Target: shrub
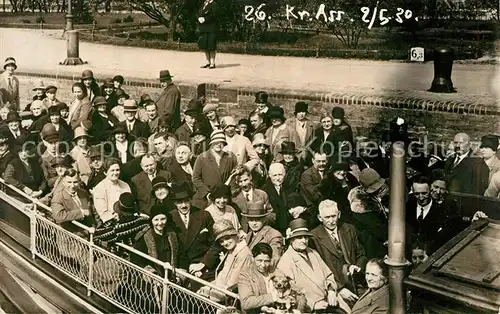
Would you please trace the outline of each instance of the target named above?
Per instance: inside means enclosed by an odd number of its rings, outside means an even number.
[[[22,21],[21,19],[22,23],[29,24],[32,22],[28,19],[22,19]]]
[[[113,20],[112,23],[122,23],[122,19],[118,18],[117,18]]]
[[[46,23],[43,17],[42,16],[38,16],[40,17],[37,17],[36,22],[37,23]]]
[[[129,15],[123,19],[123,22],[126,23],[130,23],[134,22],[134,18],[130,15]]]

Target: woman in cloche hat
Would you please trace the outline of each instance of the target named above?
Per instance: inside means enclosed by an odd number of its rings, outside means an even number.
[[[96,142],[100,143],[106,141],[110,136],[113,130],[119,123],[118,119],[108,111],[109,104],[106,100],[104,96],[96,96],[92,104],[94,109],[91,119],[92,127],[89,134],[93,137]]]
[[[82,72],[81,82],[85,88],[86,90],[86,96],[90,103],[93,101],[96,96],[100,96],[101,95],[101,91],[94,77],[94,75],[92,71],[87,69]]]
[[[150,256],[163,262],[169,263],[173,267],[177,267],[178,257],[178,251],[179,247],[170,212],[163,204],[156,204],[151,208],[150,215],[150,225],[138,232],[135,238],[135,243],[134,248]],[[132,261],[137,265],[144,268],[149,271],[158,273],[162,278],[164,275],[164,268],[155,263],[135,255]]]
[[[83,183],[87,184],[90,175],[92,171],[90,166],[89,147],[89,136],[86,130],[82,127],[77,127],[74,132],[74,140],[76,144],[74,148],[70,152],[71,157],[75,160],[75,167],[79,174],[80,179]]]
[[[225,251],[221,260],[221,261],[216,270],[216,277],[213,283],[214,284],[222,289],[231,290],[236,287],[241,270],[249,267],[253,264],[252,254],[246,243],[246,240],[238,240],[238,232],[234,227],[232,222],[225,219],[214,222],[213,229],[216,241],[218,241]],[[204,286],[197,292],[217,302],[223,301],[226,294],[224,294],[207,286]]]
[[[240,236],[245,236],[238,219],[238,216],[235,210],[232,206],[228,205],[231,199],[231,190],[229,186],[222,184],[217,184],[208,195],[208,199],[212,202],[205,210],[209,212],[213,218],[214,222],[224,219],[228,220],[232,222],[235,229],[239,231]]]

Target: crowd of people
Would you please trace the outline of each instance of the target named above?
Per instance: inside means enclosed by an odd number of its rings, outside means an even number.
[[[500,143],[495,135],[484,135],[477,155],[467,134],[458,133],[449,147],[425,147],[409,135],[408,122],[400,118],[393,119],[380,142],[354,135],[343,108],[335,107],[322,113],[318,123],[309,119],[307,102],[297,102],[293,115],[270,103],[266,91],[255,94],[255,108],[249,116],[239,120],[232,116],[219,116],[217,105],[193,98],[181,112],[181,94],[168,70],[161,71],[159,77],[163,90],[157,100],[144,93],[137,101],[127,94],[123,76],[118,75],[99,86],[91,70],[83,71],[81,80],[72,85],[73,98],[66,101],[57,97],[58,88],[38,82],[33,89],[33,101],[22,108],[19,102],[19,82],[15,76],[15,58],[6,58],[0,85],[0,173],[4,181],[52,208],[50,218],[71,232],[84,236],[70,221],[77,221],[95,229],[94,242],[114,253],[124,256],[150,272],[164,275],[165,269],[148,260],[124,251],[115,243],[123,243],[222,288],[239,293],[242,312],[248,313],[273,313],[279,309],[297,308],[304,312],[327,313],[389,313],[388,270],[383,260],[388,251],[389,180],[392,143],[399,142],[406,148],[407,176],[406,197],[407,257],[416,266],[470,223],[459,216],[456,205],[448,196],[449,191],[498,197],[500,189],[500,162],[495,154]],[[171,277],[176,283],[218,302],[224,302],[225,294],[171,271]],[[59,240],[60,253],[74,263],[81,252]],[[111,293],[121,293],[118,284],[109,288]],[[486,216],[478,211],[473,219]]]

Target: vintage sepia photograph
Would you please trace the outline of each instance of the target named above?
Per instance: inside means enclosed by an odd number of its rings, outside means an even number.
[[[500,314],[500,0],[30,0],[2,0],[0,7],[0,261],[0,313],[255,314]]]

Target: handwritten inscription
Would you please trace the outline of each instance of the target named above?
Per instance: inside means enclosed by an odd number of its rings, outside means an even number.
[[[287,20],[316,21],[327,23],[332,23],[348,19],[352,22],[354,21],[345,11],[336,9],[328,9],[325,4],[320,4],[315,11],[302,10],[288,4],[284,8],[284,15]],[[418,17],[414,17],[412,11],[407,9],[396,8],[392,15],[388,9],[378,9],[378,1],[377,4],[374,8],[366,7],[360,8],[362,16],[361,17],[361,21],[368,24],[368,29],[371,29],[376,23],[381,26],[388,24],[392,20],[398,23],[402,23],[406,20],[415,19],[413,20],[418,21]],[[265,4],[261,4],[256,7],[247,4],[244,8],[244,18],[248,21],[260,21],[269,20],[273,17],[265,12]],[[283,16],[281,13],[277,15]]]

